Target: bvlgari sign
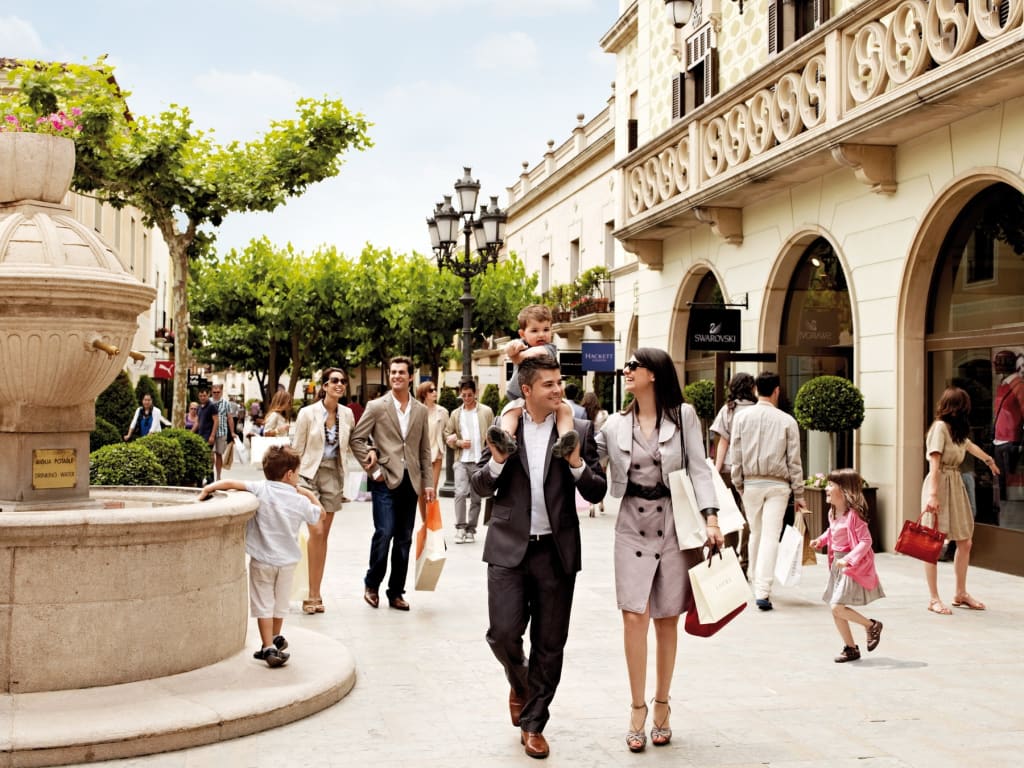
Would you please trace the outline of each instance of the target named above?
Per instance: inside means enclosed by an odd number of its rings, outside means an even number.
[[[689,319],[689,348],[699,350],[736,351],[741,350],[740,335],[741,314],[739,309],[691,308]]]

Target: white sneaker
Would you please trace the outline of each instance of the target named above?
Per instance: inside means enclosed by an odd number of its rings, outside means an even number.
[[[465,532],[464,539],[464,543],[475,543],[475,534],[472,532]]]
[[[456,544],[461,544],[467,542],[467,532],[463,529],[459,529],[456,534],[455,541]]]

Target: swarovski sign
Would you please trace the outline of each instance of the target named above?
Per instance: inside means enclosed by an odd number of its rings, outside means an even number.
[[[741,350],[740,332],[741,314],[739,309],[691,308],[689,320],[689,348],[699,350],[736,351]]]

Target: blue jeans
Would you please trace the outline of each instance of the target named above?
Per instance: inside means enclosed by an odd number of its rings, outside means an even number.
[[[408,569],[414,523],[418,508],[418,497],[406,472],[398,488],[391,489],[383,482],[369,481],[372,500],[373,521],[375,529],[371,542],[368,568],[364,581],[366,587],[378,590],[387,570],[388,553],[391,549],[391,572],[386,593],[390,601],[404,594]]]

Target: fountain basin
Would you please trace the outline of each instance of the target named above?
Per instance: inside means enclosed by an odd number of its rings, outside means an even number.
[[[26,693],[112,685],[173,675],[213,664],[239,652],[244,642],[248,617],[244,529],[258,502],[248,493],[219,494],[208,502],[196,503],[196,489],[94,487],[85,509],[0,513],[0,693]]]

